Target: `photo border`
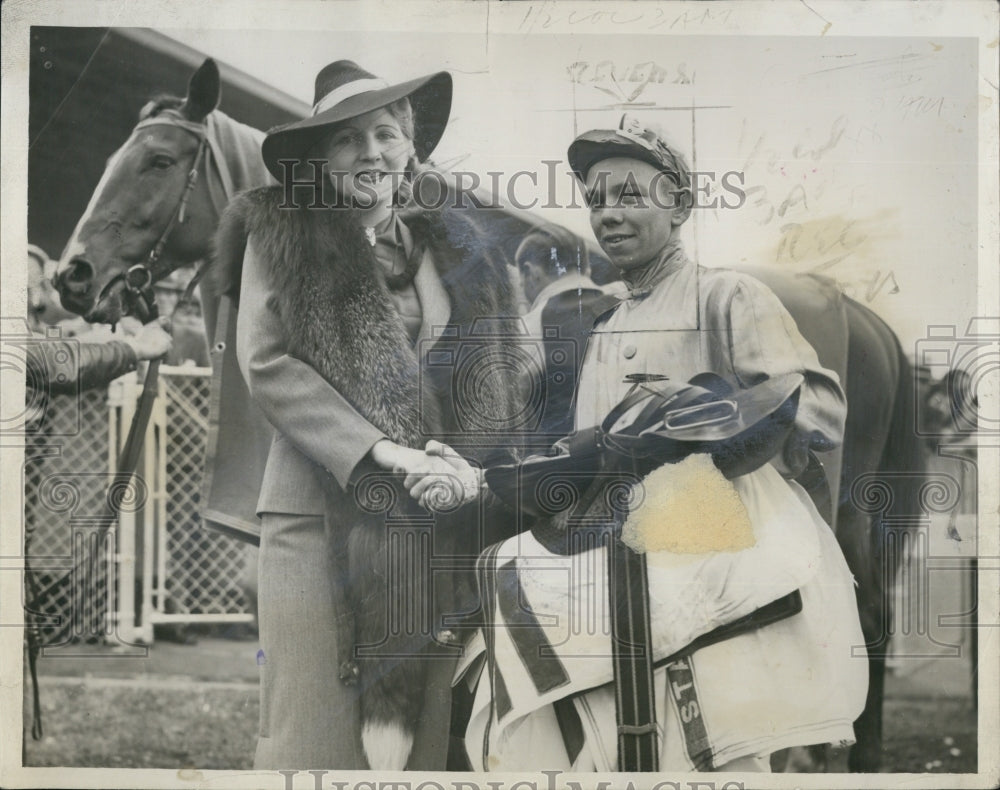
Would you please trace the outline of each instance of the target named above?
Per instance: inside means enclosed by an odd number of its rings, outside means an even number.
[[[7,0],[2,6],[2,248],[6,254],[2,274],[0,317],[25,315],[24,278],[18,251],[26,248],[29,27],[35,25],[295,30],[331,26],[344,30],[375,33],[389,29],[418,33],[452,32],[480,36],[487,47],[490,35],[623,35],[648,33],[655,18],[670,35],[687,35],[877,36],[971,37],[979,41],[979,316],[997,315],[1000,248],[997,104],[997,5],[991,2],[755,2],[576,2],[472,3],[447,1],[406,3],[316,2],[309,0],[222,0],[210,3],[144,0],[140,3]],[[998,525],[998,441],[979,443],[979,608],[994,619],[980,626],[978,738],[979,771],[975,774],[762,774],[666,774],[560,775],[587,788],[609,780],[609,787],[645,787],[674,780],[684,787],[715,781],[717,788],[736,781],[745,787],[794,788],[940,787],[973,788],[994,786],[1000,778],[1000,664],[998,658],[1000,539]],[[0,603],[0,638],[0,710],[5,711],[0,736],[0,785],[7,787],[169,788],[260,787],[287,789],[287,778],[277,772],[145,769],[21,768],[21,611],[10,603],[21,601],[22,529],[12,529],[12,513],[4,504],[0,546]],[[417,787],[441,775],[412,772],[375,776],[369,771],[326,774],[322,786],[370,787]],[[0,503],[22,501],[23,444],[5,436],[0,444]],[[538,788],[550,788],[551,771],[514,776],[449,774],[436,780],[446,789],[463,780],[499,790],[534,781]],[[981,407],[995,416],[1000,396],[996,391],[981,394]],[[3,397],[24,400],[23,386],[5,380]],[[293,787],[312,787],[298,777]]]

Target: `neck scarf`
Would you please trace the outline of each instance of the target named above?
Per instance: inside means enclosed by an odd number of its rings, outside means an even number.
[[[402,224],[394,212],[383,230],[375,232],[373,250],[376,258],[381,266],[386,283],[391,290],[398,291],[411,285],[420,265],[422,253],[415,245],[408,256],[403,242],[400,228]]]
[[[655,286],[668,276],[683,267],[688,260],[678,239],[671,239],[658,257],[644,266],[635,268],[623,273],[623,279],[628,287],[630,298],[640,298],[649,294]]]

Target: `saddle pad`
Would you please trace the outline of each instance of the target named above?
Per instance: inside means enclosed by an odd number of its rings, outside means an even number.
[[[490,569],[496,596],[490,602],[493,623],[499,624],[492,635],[496,665],[495,713],[501,726],[559,698],[611,682],[613,676],[609,625],[606,547],[602,545],[568,557],[550,553],[529,533],[522,533],[496,547]],[[802,587],[819,568],[820,550],[817,527],[828,530],[805,495],[799,494],[769,465],[733,481],[753,524],[753,545],[740,551],[680,554],[665,551],[647,552],[654,662],[673,655],[706,633],[733,622]],[[478,651],[471,644],[458,673],[462,673]]]
[[[830,528],[818,520],[811,526],[821,550],[816,572],[800,590],[801,612],[792,616],[797,595],[784,596],[754,612],[753,618],[767,614],[760,626],[714,641],[715,629],[673,655],[656,658],[657,720],[662,726],[660,771],[688,770],[721,765],[733,759],[797,745],[853,740],[852,723],[864,707],[867,687],[867,661],[855,600],[853,580]],[[464,743],[476,770],[614,770],[616,739],[615,695],[609,659],[570,653],[565,644],[547,645],[540,639],[518,635],[523,653],[510,646],[515,628],[490,628],[492,653],[498,656],[497,667],[480,678]],[[571,699],[580,714],[584,739],[564,740],[555,706],[559,699]],[[586,664],[606,664],[607,683],[583,690],[579,668]],[[472,688],[485,654],[482,640],[470,645],[465,681]],[[537,672],[528,672],[526,664],[541,665],[546,655],[560,659]],[[531,631],[529,615],[521,614],[518,630]],[[682,676],[685,671],[697,679],[697,693]],[[524,598],[521,611],[531,609],[531,600]],[[509,560],[489,563],[497,570]],[[810,504],[804,492],[796,491],[806,505]],[[691,715],[695,701],[700,715]],[[507,572],[495,573],[498,583]],[[721,629],[733,628],[739,619]]]

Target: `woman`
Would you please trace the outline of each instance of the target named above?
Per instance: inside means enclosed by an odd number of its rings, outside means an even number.
[[[255,768],[442,769],[446,766],[452,668],[456,651],[443,615],[475,609],[448,553],[475,557],[483,531],[504,525],[489,512],[485,524],[476,509],[460,509],[432,518],[400,486],[404,477],[450,472],[449,462],[424,450],[445,436],[468,457],[482,460],[511,405],[501,378],[486,370],[464,391],[461,368],[475,318],[514,314],[507,268],[484,253],[470,224],[454,212],[401,211],[399,206],[417,169],[442,136],[450,111],[451,77],[443,72],[392,86],[349,61],[336,61],[318,73],[312,117],[271,130],[261,148],[266,165],[280,182],[322,164],[322,189],[288,201],[284,186],[254,190],[234,201],[223,220],[219,241],[220,266],[243,265],[236,354],[250,393],[275,428],[258,504],[262,519],[259,584],[261,720]],[[493,350],[500,342],[478,330],[472,350]],[[431,551],[443,572],[429,570]]]

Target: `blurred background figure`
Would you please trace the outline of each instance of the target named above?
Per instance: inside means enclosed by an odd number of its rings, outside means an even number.
[[[939,381],[927,375],[921,382],[925,418],[928,435],[927,444],[934,447],[949,435],[959,440],[973,433],[978,422],[978,400],[972,377],[967,371],[960,368],[952,368]]]
[[[542,326],[562,326],[604,294],[604,290],[593,282],[588,251],[580,239],[560,226],[546,224],[540,226],[524,237],[514,256],[529,309],[524,317],[530,336],[543,337]]]
[[[544,401],[540,429],[543,435],[557,438],[574,431],[572,401],[575,385],[591,328],[597,315],[614,305],[614,289],[623,287],[620,281],[608,286],[598,286],[591,278],[590,256],[582,240],[561,226],[544,223],[524,237],[515,254],[515,260],[524,295],[529,307],[523,318],[529,336],[540,340],[545,362],[544,379],[539,389],[526,382],[527,392],[539,392]],[[572,349],[574,358],[568,369],[573,375],[565,376],[567,365],[553,367],[551,363],[564,349]]]
[[[27,280],[28,320],[32,331],[43,332],[46,325],[55,326],[64,321],[78,318],[63,308],[51,282],[51,278],[57,263],[49,259],[48,255],[38,246],[29,244],[27,252],[28,263]]]
[[[179,302],[172,315],[173,346],[166,358],[166,365],[185,365],[201,367],[211,367],[200,300],[194,298],[185,302]]]
[[[211,364],[200,299],[196,294],[186,300],[181,297],[194,273],[194,267],[186,267],[176,270],[154,285],[157,304],[161,305],[161,312],[171,316],[173,346],[165,360],[166,365],[210,367]]]

